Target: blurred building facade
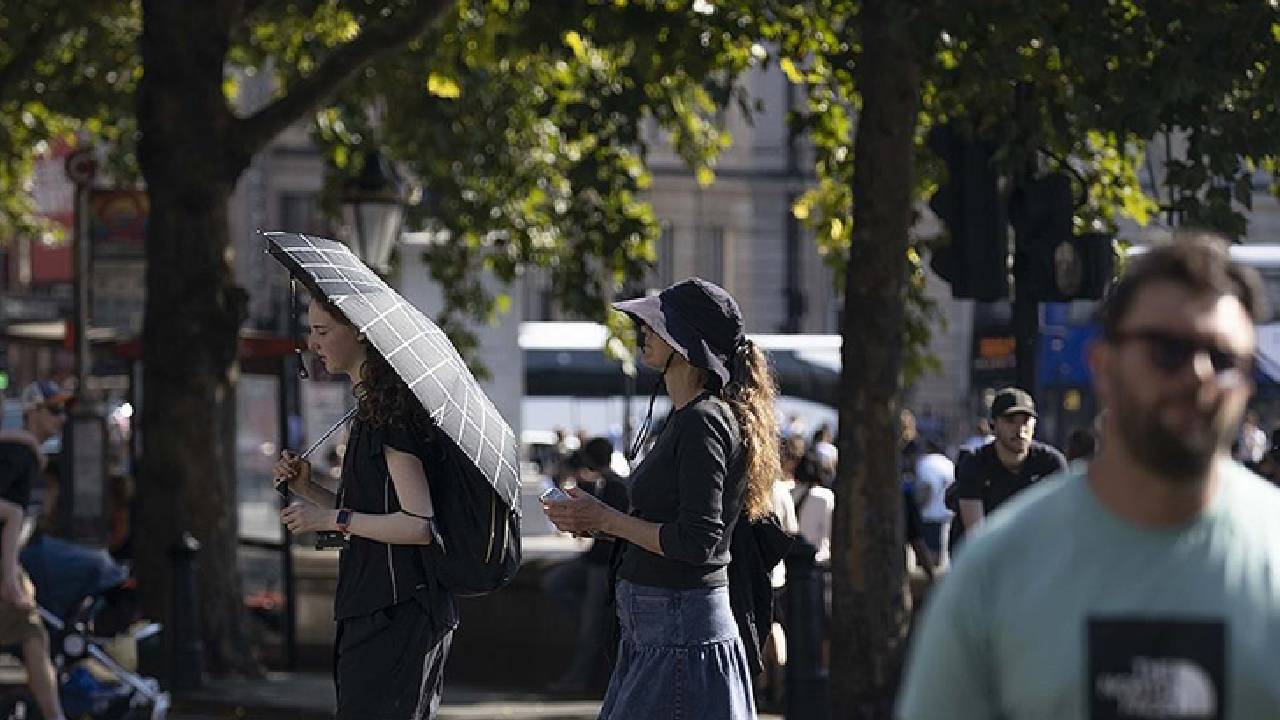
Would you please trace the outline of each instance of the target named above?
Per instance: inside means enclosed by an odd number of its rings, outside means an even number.
[[[664,142],[656,126],[648,129],[652,183],[646,196],[662,226],[655,268],[642,286],[625,289],[632,294],[660,288],[691,275],[700,275],[724,285],[741,303],[751,333],[839,333],[843,299],[836,293],[833,272],[819,253],[811,234],[791,215],[792,202],[812,184],[812,147],[789,131],[785,117],[802,98],[775,66],[748,74],[742,82],[756,110],[748,120],[735,106],[723,115],[734,142],[718,159],[715,182],[704,188]],[[249,325],[262,330],[287,330],[287,284],[283,273],[264,257],[254,229],[286,229],[331,234],[334,230],[320,212],[317,201],[325,167],[303,127],[293,127],[256,158],[237,189],[231,217],[238,275],[250,292]],[[923,376],[907,391],[907,407],[940,423],[944,441],[955,442],[967,435],[991,391],[1014,380],[1008,302],[986,303],[952,299],[948,285],[928,272],[928,292],[938,305],[929,351],[938,361],[941,371]],[[570,319],[552,302],[548,274],[534,268],[518,280],[509,322]],[[1280,241],[1280,205],[1269,192],[1270,175],[1257,173],[1247,243]],[[520,376],[510,349],[513,327],[480,328],[494,378]],[[402,249],[399,288],[428,302],[434,291],[415,287],[430,280],[417,263],[418,252]],[[1119,236],[1138,243],[1166,237],[1171,232],[1167,217],[1158,217],[1145,227],[1123,223]],[[1046,324],[1080,325],[1088,320],[1091,304],[1076,303],[1046,310]],[[246,79],[241,100],[247,108],[267,100],[270,88],[257,79]],[[1084,414],[1076,395],[1057,392],[1050,376],[1046,400]],[[1158,163],[1150,162],[1141,174],[1145,189],[1154,195],[1164,191]],[[927,238],[938,233],[937,221],[923,204],[916,233]],[[1179,138],[1152,140],[1158,157],[1181,152]],[[519,396],[518,387],[503,387],[500,394]]]
[[[812,235],[791,213],[793,202],[814,183],[812,145],[789,130],[786,117],[804,98],[775,65],[749,73],[742,82],[756,111],[749,119],[735,106],[723,115],[734,142],[717,160],[715,183],[703,188],[654,127],[649,128],[652,185],[646,195],[664,229],[657,246],[657,264],[644,289],[655,290],[695,274],[723,285],[741,304],[749,332],[839,334],[844,299],[836,292],[834,273],[820,254]],[[941,373],[923,376],[910,390],[906,401],[913,410],[938,417],[950,435],[962,431],[971,413],[970,372],[973,302],[951,300],[948,286],[930,274],[929,293],[938,303],[939,322],[935,324],[929,351],[940,361]],[[546,273],[527,273],[524,306],[528,320],[568,319],[551,303]],[[917,231],[926,236],[937,232],[928,211]]]

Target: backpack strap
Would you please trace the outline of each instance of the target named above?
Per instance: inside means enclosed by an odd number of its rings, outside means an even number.
[[[798,520],[803,506],[809,497],[813,486],[805,483],[803,492],[799,498],[794,504],[794,509]]]

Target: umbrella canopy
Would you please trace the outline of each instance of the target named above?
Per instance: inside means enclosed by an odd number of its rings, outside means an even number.
[[[265,232],[269,252],[314,295],[322,296],[340,309],[390,363],[440,428],[453,440],[511,508],[519,508],[519,447],[510,427],[493,406],[443,331],[391,288],[356,257],[346,245],[327,239],[295,233]]]

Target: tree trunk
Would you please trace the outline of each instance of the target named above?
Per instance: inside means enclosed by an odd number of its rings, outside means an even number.
[[[246,295],[234,282],[226,212],[236,182],[254,154],[291,123],[311,111],[382,52],[394,51],[421,35],[452,3],[448,0],[420,0],[365,24],[357,38],[333,50],[305,79],[250,118],[235,118],[221,90],[232,29],[243,20],[244,0],[143,0],[143,29],[140,46],[145,71],[138,91],[139,158],[151,205],[147,235],[147,295],[143,335],[142,455],[136,525],[139,530],[138,573],[143,610],[173,626],[173,549],[184,532],[191,532],[204,547],[198,558],[198,583],[206,657],[213,672],[260,672],[247,635],[237,564],[238,534],[236,509],[234,441],[226,429],[234,426],[234,385],[239,328],[246,315]]]
[[[202,634],[211,671],[257,671],[250,649],[236,563],[238,531],[235,508],[234,461],[223,441],[224,416],[235,408],[233,377],[240,324],[245,316],[245,293],[235,285],[229,250],[228,205],[235,181],[248,159],[233,152],[230,134],[234,121],[221,91],[230,31],[239,3],[215,0],[190,3],[150,0],[143,3],[144,23],[141,46],[145,72],[139,91],[140,164],[149,189],[150,213],[147,234],[147,300],[143,336],[142,466],[139,487],[139,527],[146,529],[138,550],[139,587],[145,611],[173,626],[173,579],[171,551],[183,532],[191,532],[203,547],[197,559]]]
[[[844,649],[832,656],[833,718],[891,718],[911,612],[905,565],[903,500],[898,467],[900,384],[903,359],[908,237],[912,211],[913,142],[920,91],[920,70],[901,6],[890,0],[871,0],[862,5],[862,51],[857,68],[862,104],[855,136],[854,232],[846,274],[840,405],[838,496],[833,532],[833,647]]]

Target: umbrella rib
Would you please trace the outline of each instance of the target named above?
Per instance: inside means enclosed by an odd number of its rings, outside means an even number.
[[[483,398],[479,402],[482,423],[476,423],[467,411],[470,406],[471,392],[469,388],[464,388],[464,402],[459,408],[459,422],[458,437],[462,437],[468,423],[477,431],[478,437],[475,449],[470,453],[474,462],[479,463],[486,443],[497,451],[498,447],[486,436],[487,418],[490,410]],[[386,317],[399,308],[398,304],[382,313],[365,325],[362,331],[367,333],[377,322],[384,322],[401,343],[397,348],[388,353],[388,360],[408,347],[409,352],[420,365],[426,363],[411,345],[418,338],[425,338],[437,346],[437,350],[441,350],[433,334],[421,330],[417,336],[406,340],[395,325],[386,321]],[[459,405],[442,381],[434,373],[443,365],[452,361],[447,353],[441,353],[446,355],[446,359],[429,369],[409,386],[414,387],[426,377],[431,377],[455,406]],[[500,466],[495,467],[495,473],[500,472],[503,461],[499,453]],[[459,367],[459,372],[469,372],[464,365]],[[505,447],[505,431],[503,437],[503,447]],[[518,483],[518,472],[516,476]]]
[[[488,410],[481,401],[481,414],[480,412],[481,423],[479,427],[479,435],[476,452],[476,458],[478,463],[482,456],[484,445],[487,440],[485,432],[488,416]]]
[[[468,420],[466,412],[468,405],[469,407],[470,394],[464,387],[463,398],[463,403],[460,409],[460,422],[458,432],[460,438],[462,437],[463,431],[465,428],[465,424]]]
[[[423,381],[429,379],[433,379],[447,394],[447,390],[441,382],[434,375],[435,370],[448,363],[448,360],[442,360],[434,366],[428,369],[419,377],[409,384],[410,389],[415,387]]]

